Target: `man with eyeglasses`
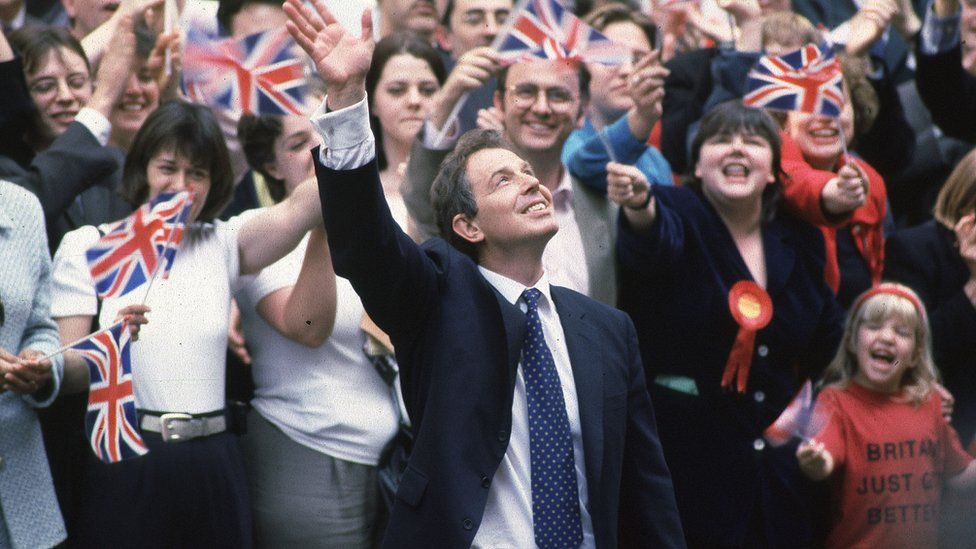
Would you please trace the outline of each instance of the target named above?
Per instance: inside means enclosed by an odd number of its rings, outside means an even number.
[[[501,70],[498,55],[491,48],[475,48],[465,54],[449,77],[435,101],[428,119],[412,150],[402,193],[406,203],[422,234],[429,238],[438,234],[430,199],[430,187],[441,161],[452,150],[460,132],[455,124],[442,129],[454,105],[466,91],[476,88],[497,72],[498,83],[493,101],[504,125],[503,135],[518,155],[530,163],[540,183],[552,193],[555,213],[560,229],[543,253],[543,265],[555,283],[573,289],[612,306],[616,303],[616,269],[613,257],[616,210],[600,192],[589,189],[573,178],[560,159],[563,147],[572,131],[581,126],[589,98],[589,72],[582,63],[562,60],[535,60],[515,63]]]

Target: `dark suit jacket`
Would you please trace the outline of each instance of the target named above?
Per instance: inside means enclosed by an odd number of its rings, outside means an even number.
[[[588,295],[605,304],[615,307],[617,300],[617,271],[614,255],[614,232],[617,210],[605,195],[605,190],[593,190],[572,176],[573,208],[581,234],[589,281]],[[421,133],[414,141],[401,191],[406,205],[415,222],[422,239],[426,240],[440,235],[430,198],[430,190],[441,163],[450,151],[426,149],[423,145]]]
[[[621,307],[631,314],[637,328],[650,392],[655,402],[661,439],[672,474],[682,521],[691,546],[751,546],[755,528],[754,513],[761,512],[762,537],[773,547],[805,547],[812,542],[810,486],[798,470],[794,443],[776,449],[761,441],[762,431],[778,417],[805,378],[817,378],[835,352],[841,335],[842,312],[823,280],[823,240],[818,230],[784,215],[763,225],[762,236],[767,267],[767,291],[774,305],[771,323],[756,334],[746,395],[721,389],[721,376],[739,328],[729,312],[728,295],[733,283],[753,279],[722,220],[700,192],[687,187],[654,187],[658,213],[649,231],[634,232],[622,214],[619,219],[618,253],[621,265]]]
[[[976,141],[976,78],[966,72],[961,65],[961,46],[957,45],[952,51],[935,55],[917,54],[916,85],[920,96],[931,113],[933,122],[943,130],[946,134],[972,143]]]
[[[933,337],[933,350],[935,361],[944,378],[945,385],[957,400],[952,422],[966,445],[976,431],[976,309],[962,290],[971,275],[955,247],[955,234],[931,219],[922,225],[897,232],[888,239],[886,247],[885,277],[909,286],[917,292],[927,308]]]
[[[401,372],[403,397],[413,423],[416,442],[398,491],[384,545],[399,548],[469,548],[482,519],[491,482],[508,447],[516,372],[526,327],[524,313],[501,297],[479,272],[475,263],[439,238],[418,246],[397,227],[384,200],[375,161],[355,170],[333,171],[318,164],[318,149],[313,154],[335,271],[352,282],[371,317],[393,340]],[[658,442],[651,403],[646,391],[633,326],[623,314],[569,290],[553,286],[552,295],[565,332],[578,396],[591,513],[597,546],[673,547],[683,545],[670,477]]]
[[[122,153],[118,149],[101,146],[88,129],[78,122],[73,122],[65,132],[46,150],[35,156],[26,167],[7,157],[0,157],[0,177],[32,191],[41,202],[47,222],[50,250],[55,251],[65,233],[85,225],[95,225],[121,219],[132,212],[132,207],[118,196],[116,190],[121,179]]]
[[[35,155],[20,138],[27,129],[33,107],[26,85],[19,58],[0,64],[0,125],[7,134],[0,147],[0,177],[27,189],[36,195],[41,203],[46,220],[50,251],[54,252],[65,233],[84,225],[95,225],[123,218],[132,211],[132,207],[118,197],[115,191],[120,181],[124,156],[118,149],[102,146],[86,127],[76,121],[44,151]]]

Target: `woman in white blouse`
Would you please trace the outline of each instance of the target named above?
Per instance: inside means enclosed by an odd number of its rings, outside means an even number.
[[[242,459],[237,439],[226,431],[224,387],[228,316],[232,293],[240,287],[242,275],[255,273],[287,254],[311,228],[322,223],[317,191],[313,184],[300,185],[287,200],[252,217],[224,222],[214,220],[232,195],[232,178],[226,145],[212,112],[203,107],[175,101],[162,106],[145,121],[126,159],[121,192],[135,205],[145,203],[161,193],[188,190],[196,193],[185,236],[168,278],[154,281],[144,307],[140,302],[146,291],[145,284],[128,295],[99,300],[83,254],[110,226],[82,227],[66,235],[54,259],[54,292],[52,310],[63,341],[73,341],[99,327],[107,327],[123,314],[142,327],[131,349],[133,387],[142,436],[150,450],[147,455],[106,466],[90,456],[85,479],[80,525],[76,541],[85,546],[250,546],[251,524]],[[65,355],[65,391],[87,391],[88,371],[80,357],[70,352]]]

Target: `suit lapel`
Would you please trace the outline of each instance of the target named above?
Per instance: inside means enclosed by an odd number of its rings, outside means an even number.
[[[591,501],[593,500],[601,479],[603,451],[603,411],[604,405],[603,380],[600,357],[596,350],[600,348],[599,342],[591,340],[591,330],[582,311],[573,306],[568,290],[553,286],[552,293],[564,332],[574,378],[579,411],[585,457],[587,482]]]

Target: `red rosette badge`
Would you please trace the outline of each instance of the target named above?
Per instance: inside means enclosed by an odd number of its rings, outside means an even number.
[[[736,390],[740,393],[745,393],[755,342],[756,333],[768,325],[773,315],[773,305],[770,297],[765,290],[753,281],[744,280],[734,284],[729,293],[729,306],[731,314],[740,327],[735,339],[726,364],[721,383],[722,387],[728,389],[735,382]]]

